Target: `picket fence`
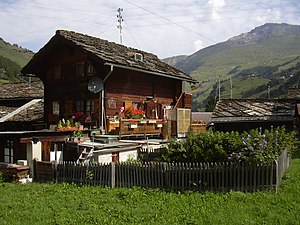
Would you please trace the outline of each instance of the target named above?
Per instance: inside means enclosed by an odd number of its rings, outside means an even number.
[[[265,189],[277,189],[285,172],[289,166],[289,159],[287,149],[278,159],[267,165],[251,165],[243,163],[236,164],[232,163],[168,163],[148,162],[144,163],[136,162],[127,163],[87,164],[77,164],[74,162],[63,162],[58,164],[39,162],[35,162],[35,179],[43,181],[50,180],[60,182],[74,183],[80,185],[98,185],[108,187],[131,187],[136,186],[148,188],[158,188],[184,191],[185,190],[193,190],[204,191],[208,190],[217,192],[222,191],[234,190],[241,191],[253,191]],[[43,173],[41,170],[49,171]]]

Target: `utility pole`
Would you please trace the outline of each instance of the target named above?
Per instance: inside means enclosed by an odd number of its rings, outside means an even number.
[[[219,75],[218,85],[219,97],[219,102],[221,98],[221,91],[220,78],[222,76]]]
[[[118,14],[117,16],[119,25],[116,27],[119,29],[120,43],[121,45],[122,43],[122,22],[124,21],[122,15],[123,8],[118,8]]]
[[[233,96],[232,95],[232,86],[233,88],[232,83],[232,78],[230,76],[230,92],[231,100]]]

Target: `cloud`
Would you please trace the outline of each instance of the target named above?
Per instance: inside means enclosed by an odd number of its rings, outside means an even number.
[[[182,54],[192,54],[196,50],[224,41],[233,36],[250,31],[255,27],[268,22],[299,24],[299,14],[300,6],[296,0],[285,1],[284,4],[277,0],[261,1],[239,0],[233,1],[217,0],[199,1],[189,0],[185,2],[176,0],[163,1],[157,0],[142,0],[138,1],[128,0],[116,0],[112,1],[100,0],[96,1],[90,0],[78,0],[75,5],[73,0],[21,0],[11,0],[7,1],[0,1],[0,37],[11,43],[16,43],[37,52],[55,34],[56,29],[63,29],[72,30],[112,41],[119,42],[119,32],[117,28],[117,9],[120,7],[124,9],[122,13],[124,21],[123,26],[123,40],[125,45],[151,52],[162,58]]]
[[[203,41],[201,40],[196,40],[194,43],[194,47],[195,51],[197,51],[201,50],[204,46],[203,45]]]
[[[209,0],[208,3],[210,5],[214,7],[221,7],[225,6],[225,0]]]

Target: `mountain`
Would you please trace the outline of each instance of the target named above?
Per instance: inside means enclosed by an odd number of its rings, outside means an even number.
[[[22,78],[18,76],[19,73],[22,67],[27,64],[27,63],[32,57],[34,53],[31,51],[27,49],[25,49],[15,44],[11,45],[10,43],[6,42],[1,38],[0,39],[0,83],[6,82],[15,81],[22,79]]]
[[[203,49],[189,56],[164,59],[164,61],[191,75],[200,82],[194,93],[193,110],[204,110],[208,102],[213,98],[218,97],[220,89],[220,98],[227,98],[264,98],[268,97],[275,98],[281,98],[286,96],[288,88],[297,86],[300,80],[300,25],[295,25],[267,23],[250,31],[231,38],[224,42],[213,45]]]

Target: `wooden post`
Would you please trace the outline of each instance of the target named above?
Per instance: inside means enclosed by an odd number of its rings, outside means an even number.
[[[54,145],[55,158],[54,167],[54,180],[56,183],[57,179],[57,149],[58,147],[56,143]]]
[[[111,188],[115,188],[115,163],[113,162],[111,162]]]
[[[35,159],[33,159],[32,163],[33,171],[32,169],[33,173],[32,175],[33,177],[34,182],[37,178],[37,160]]]

